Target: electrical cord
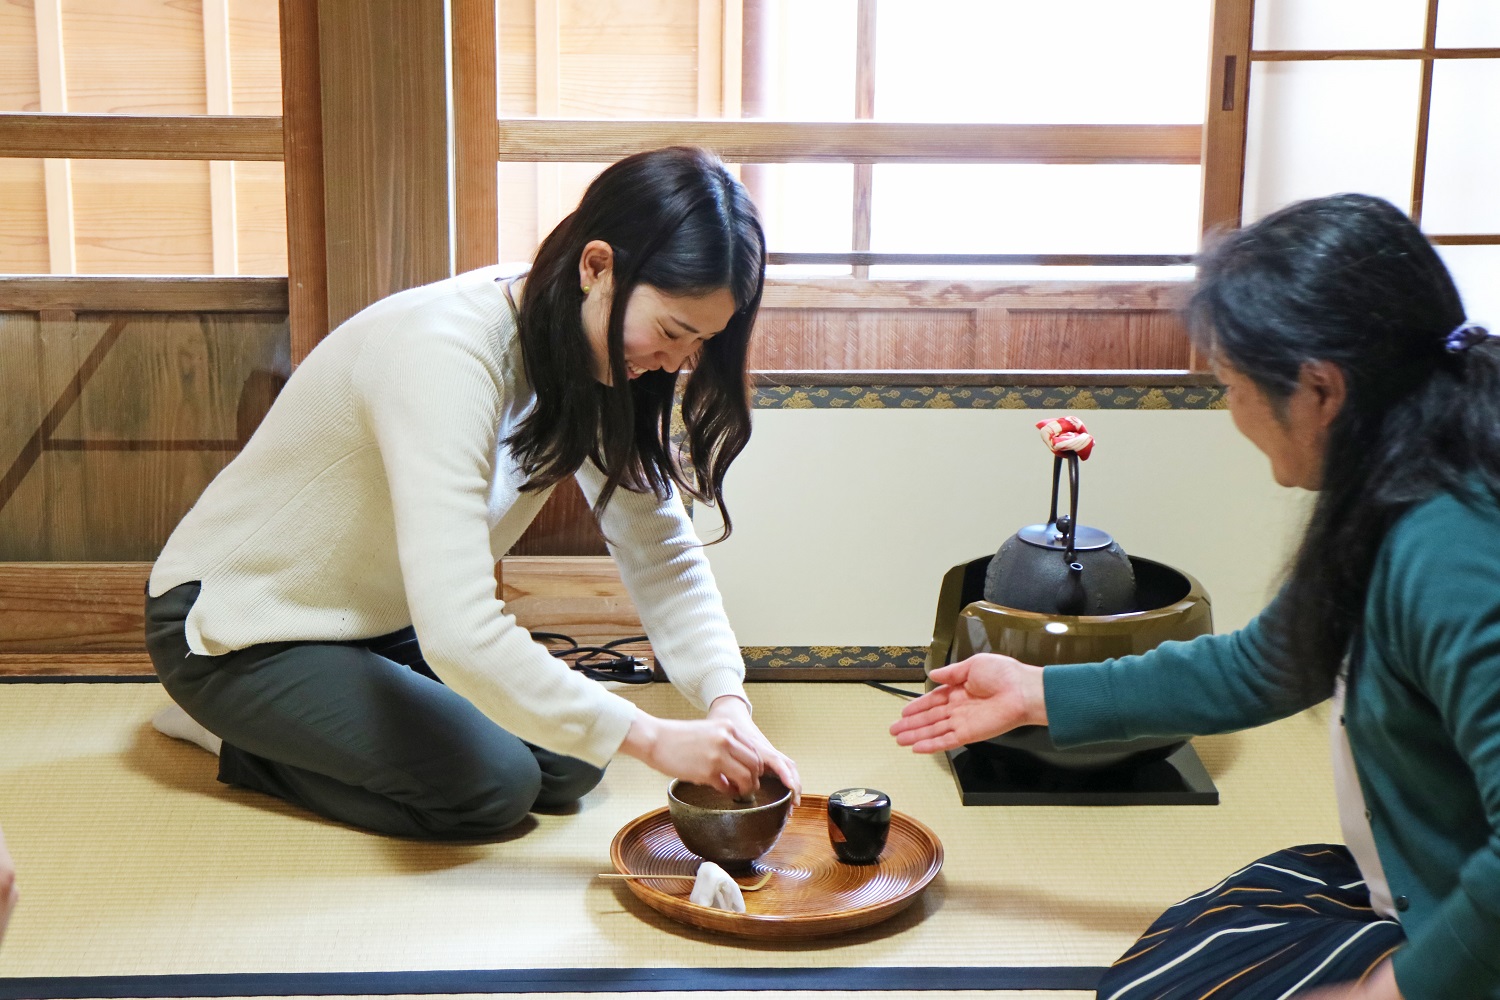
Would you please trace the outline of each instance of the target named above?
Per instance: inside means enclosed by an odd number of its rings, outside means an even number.
[[[902,689],[877,681],[865,681],[867,685],[879,690],[908,699],[913,699],[921,696],[922,692],[915,692]]]
[[[559,633],[532,631],[531,636],[544,644],[551,642],[566,644],[566,648],[547,647],[551,655],[566,662],[571,668],[596,681],[611,681],[632,684],[645,684],[654,681],[653,672],[645,661],[622,651],[618,647],[629,644],[647,642],[647,636],[632,636],[614,640],[600,645],[580,645],[572,637]]]

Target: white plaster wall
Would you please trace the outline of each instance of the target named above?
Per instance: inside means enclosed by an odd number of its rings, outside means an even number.
[[[706,548],[739,640],[744,645],[922,645],[930,640],[938,586],[947,568],[992,552],[1021,525],[1046,520],[1052,459],[1033,426],[1052,410],[757,410],[751,444],[731,469],[725,492],[736,530],[728,541]],[[1213,598],[1218,631],[1241,626],[1264,605],[1290,553],[1309,495],[1275,486],[1265,459],[1236,433],[1226,411],[1080,411],[1100,444],[1082,467],[1080,521],[1108,530],[1131,553],[1170,563],[1199,577]],[[697,504],[695,515],[701,537],[714,538],[720,523],[714,511]]]

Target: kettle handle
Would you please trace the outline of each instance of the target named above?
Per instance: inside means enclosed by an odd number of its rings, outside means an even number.
[[[1079,455],[1075,452],[1055,453],[1051,502],[1048,523],[1055,525],[1058,521],[1058,507],[1061,467],[1065,457],[1069,465],[1070,512],[1064,533],[1066,540],[1066,561],[1070,563],[1074,562],[1078,522],[1077,515],[1079,492]]]

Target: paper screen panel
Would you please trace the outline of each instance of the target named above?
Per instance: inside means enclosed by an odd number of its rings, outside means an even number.
[[[1420,90],[1419,61],[1380,61],[1255,64],[1252,74],[1248,110],[1244,219],[1249,223],[1293,201],[1342,192],[1360,192],[1386,198],[1404,210],[1409,210]]]

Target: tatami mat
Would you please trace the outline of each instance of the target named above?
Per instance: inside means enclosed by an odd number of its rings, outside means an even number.
[[[0,955],[0,977],[50,977],[528,969],[617,969],[1093,967],[1108,965],[1167,904],[1211,884],[1252,858],[1289,845],[1338,839],[1323,712],[1308,713],[1262,729],[1194,741],[1223,800],[1217,807],[962,807],[945,760],[911,755],[885,734],[902,700],[859,684],[757,684],[751,688],[760,725],[797,761],[811,793],[867,783],[890,792],[896,806],[934,829],[946,847],[945,870],[914,907],[881,925],[841,937],[774,944],[720,936],[671,922],[592,874],[607,870],[610,838],[628,821],[663,804],[667,779],[624,757],[573,815],[540,816],[521,834],[494,844],[435,845],[370,835],[324,821],[260,795],[218,785],[209,755],[152,731],[147,720],[167,699],[157,685],[0,684],[0,820],[17,861],[22,897]],[[656,714],[688,716],[692,710],[665,684],[623,692]]]

